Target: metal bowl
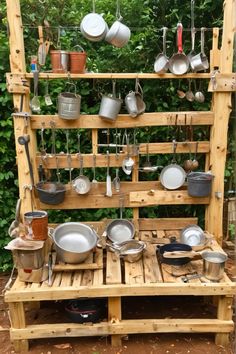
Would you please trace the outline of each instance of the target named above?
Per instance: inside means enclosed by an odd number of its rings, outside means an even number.
[[[119,243],[133,239],[135,234],[135,229],[133,223],[126,219],[117,219],[110,222],[106,229],[107,236],[112,242],[121,244]]]
[[[197,246],[201,245],[205,243],[206,239],[204,232],[198,225],[189,225],[187,226],[181,230],[180,238],[180,242],[191,246]]]
[[[56,182],[40,182],[36,184],[36,190],[37,190],[40,201],[46,204],[55,205],[62,203],[64,200],[66,191],[66,187],[62,183]]]
[[[76,222],[68,222],[60,225],[55,228],[52,235],[55,245],[56,250],[59,260],[68,263],[81,263],[89,256],[92,249],[96,246],[98,237],[94,230],[87,225],[82,223]]]
[[[113,244],[114,248],[117,248],[120,255],[124,260],[125,261],[132,263],[136,262],[140,260],[143,254],[144,249],[146,248],[146,244],[144,242],[136,240],[131,240],[120,243],[117,247],[117,245],[115,244]]]

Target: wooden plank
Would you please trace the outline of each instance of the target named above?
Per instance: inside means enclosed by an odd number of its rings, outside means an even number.
[[[50,122],[55,122],[55,129],[75,129],[82,128],[95,129],[120,128],[155,126],[190,125],[191,121],[193,126],[198,125],[212,125],[214,121],[214,114],[210,111],[187,111],[185,112],[159,112],[145,113],[134,119],[127,114],[119,114],[116,120],[112,124],[102,119],[97,115],[89,115],[81,114],[79,119],[71,121],[68,121],[63,119],[59,119],[58,115],[32,115],[30,121],[31,125],[31,129],[41,129],[42,125],[47,129],[51,129],[51,125]]]
[[[130,206],[137,206],[142,207],[154,205],[170,205],[177,204],[175,205],[191,204],[189,205],[198,204],[208,204],[210,199],[209,197],[193,197],[195,198],[189,196],[187,191],[183,190],[173,191],[169,191],[153,190],[151,194],[149,191],[130,192],[129,197],[130,202]]]
[[[148,244],[147,243],[147,247],[143,255],[144,277],[144,282],[147,283],[154,283],[163,282],[163,279],[161,274],[161,270],[157,259],[156,250],[156,245]]]
[[[61,282],[60,286],[61,284],[61,287],[71,286],[72,280],[72,274],[68,272],[62,272]]]
[[[140,284],[144,283],[143,264],[143,262],[141,258],[139,261],[132,263],[128,262],[124,262],[125,274],[125,283],[128,284],[134,284],[138,283]]]
[[[104,297],[108,296],[113,297],[118,295],[123,296],[144,296],[167,295],[193,295],[197,296],[224,295],[234,295],[236,290],[236,283],[232,282],[228,283],[228,279],[226,282],[203,284],[178,284],[174,283],[170,284],[164,283],[152,284],[134,284],[130,285],[126,284],[112,284],[97,286],[81,286],[79,289],[79,293],[81,297]],[[35,289],[33,293],[27,290],[11,291],[7,291],[5,294],[5,302],[21,302],[24,297],[24,301],[59,300],[78,297],[78,290],[70,286],[65,287],[61,286],[59,287]],[[109,272],[110,277],[106,279],[112,282],[112,277],[111,266]],[[113,278],[116,276],[115,272]]]
[[[78,270],[80,271],[75,271],[73,275],[73,279],[72,286],[74,287],[78,287],[76,288],[80,287],[82,278],[82,270]]]
[[[9,306],[9,321],[10,319],[11,328],[19,329],[27,327],[26,326],[25,311],[23,302],[19,302],[17,303],[10,303]],[[13,339],[13,343],[15,350],[23,352],[28,351],[29,347],[29,343],[28,340],[14,340],[11,336],[11,331],[10,333],[10,337],[12,341]]]
[[[120,260],[119,256],[112,252],[108,251],[107,250],[106,263],[106,284],[120,284],[121,282],[121,267]]]
[[[93,271],[91,270],[84,270],[82,277],[81,286],[88,286],[92,285],[93,281]],[[84,262],[88,264],[91,264],[93,261],[93,253],[89,253],[91,254],[86,259]]]
[[[236,90],[236,74],[232,73],[226,74],[215,73],[214,75],[214,79],[212,79],[209,85],[208,91],[213,92],[235,92]]]
[[[68,168],[68,163],[66,154],[61,153],[52,158],[47,157],[44,161],[44,167],[47,169],[56,169],[57,165],[57,159],[60,169]],[[173,144],[170,142],[166,143],[149,143],[149,154],[172,154],[173,150]],[[121,167],[124,159],[126,155],[122,153],[117,156],[111,153],[110,155],[110,167]],[[105,154],[96,154],[96,167],[107,167],[107,158]],[[83,160],[83,167],[87,168],[88,167],[93,168],[93,154],[82,154]],[[209,153],[210,142],[198,142],[198,153]],[[184,154],[189,153],[189,145],[183,142],[179,142],[177,152],[179,154]],[[78,154],[71,154],[71,167],[79,169]],[[139,155],[146,155],[146,144],[139,144]],[[42,159],[40,153],[37,153],[35,162],[38,167],[42,163]],[[194,151],[195,146],[197,142],[191,142],[192,146],[192,151]],[[137,162],[136,166],[142,167]],[[138,168],[136,171],[138,172]]]
[[[101,249],[97,248],[95,255],[95,262],[99,265],[101,265],[100,269],[95,270],[93,276],[93,285],[99,285],[103,284],[103,249]]]
[[[109,73],[111,72],[105,73],[101,73],[87,72],[82,74],[70,74],[70,79],[104,79],[137,79],[135,78],[144,79],[168,79],[191,78],[200,78],[205,79],[210,78],[210,73],[189,73],[182,75],[176,75],[168,73],[161,75],[154,73]],[[41,72],[39,78],[46,79],[58,79],[63,78],[67,79],[69,75],[65,74],[51,73],[45,73]],[[25,73],[26,78],[33,78],[33,73]]]
[[[121,299],[120,297],[117,297],[113,298],[108,298],[108,320],[111,324],[118,323],[119,323],[122,317],[121,308]],[[112,334],[111,341],[112,346],[121,346],[121,338],[120,336],[116,334]]]
[[[124,334],[147,333],[214,333],[218,331],[222,333],[226,332],[230,332],[234,329],[234,324],[232,320],[225,321],[217,319],[172,319],[168,318],[166,319],[140,319],[124,320],[113,322],[114,323],[104,322],[84,325],[73,323],[46,324],[34,325],[29,325],[24,329],[11,329],[11,337],[15,340],[25,338],[29,339],[46,338],[68,337],[91,336],[104,336],[108,334]]]
[[[139,229],[142,230],[162,230],[166,229],[171,230],[181,229],[190,224],[197,224],[199,220],[195,217],[191,217],[193,218],[143,218],[139,219]]]

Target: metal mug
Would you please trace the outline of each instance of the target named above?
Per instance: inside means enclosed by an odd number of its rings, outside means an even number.
[[[26,238],[32,240],[46,240],[48,236],[48,215],[46,211],[33,211],[31,212],[27,212],[24,214],[24,218],[25,234]]]

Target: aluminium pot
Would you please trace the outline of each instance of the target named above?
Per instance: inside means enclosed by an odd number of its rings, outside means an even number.
[[[210,195],[211,194],[212,184],[214,177],[215,176],[210,173],[206,172],[192,172],[187,175],[188,188],[188,193],[190,196],[197,197],[206,197]]]
[[[227,259],[227,255],[225,253],[213,251],[206,251],[202,253],[203,263],[203,273],[206,278],[214,282],[219,282],[221,278],[222,279],[224,272],[225,263]]]
[[[146,244],[142,241],[140,241],[132,239],[132,240],[125,241],[120,243],[113,243],[112,245],[108,245],[109,248],[115,252],[126,262],[133,263],[139,261],[142,257],[143,253],[146,248]]]
[[[84,262],[86,258],[90,255],[94,247],[96,247],[98,236],[92,228],[85,224],[78,222],[67,222],[69,223],[64,223],[56,227],[51,233],[55,246],[57,255],[59,260],[63,262],[68,263],[76,264]]]

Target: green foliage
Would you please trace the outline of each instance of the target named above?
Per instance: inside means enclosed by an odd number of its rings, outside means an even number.
[[[103,41],[98,43],[90,42],[83,38],[79,30],[79,26],[82,19],[86,14],[92,11],[92,1],[82,0],[49,0],[44,2],[29,0],[21,0],[21,8],[23,20],[27,70],[30,70],[30,56],[37,54],[38,42],[38,25],[42,25],[44,20],[48,21],[51,26],[47,33],[53,43],[53,47],[70,50],[79,43],[86,51],[88,56],[87,69],[96,72],[153,72],[153,65],[156,55],[162,51],[162,26],[167,26],[170,30],[168,34],[167,53],[170,57],[176,50],[176,35],[175,30],[177,22],[181,19],[185,29],[190,27],[190,1],[174,0],[121,0],[121,12],[124,21],[131,29],[132,35],[128,45],[121,49],[115,48]],[[6,92],[5,73],[10,71],[8,59],[9,53],[7,34],[6,6],[4,0],[0,5],[0,50],[1,54],[0,73],[0,176],[1,187],[0,192],[0,228],[1,232],[0,245],[0,270],[5,270],[10,266],[11,255],[2,248],[8,242],[7,229],[14,218],[15,206],[18,195],[18,187],[13,128],[11,113],[13,110],[12,97]],[[181,100],[176,96],[176,90],[180,86],[182,90],[187,90],[187,80],[145,80],[141,82],[148,111],[209,110],[211,94],[206,93],[206,102],[202,105]],[[111,80],[77,80],[77,90],[82,96],[81,113],[94,114],[98,113],[101,94],[111,92]],[[222,0],[200,0],[195,3],[195,27],[213,27],[222,25]],[[107,217],[115,218],[119,216],[119,211],[114,209],[101,209],[97,210],[64,211],[56,210],[49,211],[50,222],[97,220]],[[158,141],[171,141],[176,134],[180,134],[180,138],[184,140],[185,134],[184,129],[179,133],[172,127],[161,127],[149,129],[138,129],[137,134],[137,142]],[[58,94],[65,89],[65,82],[61,80],[50,81],[49,89],[53,102],[53,106],[49,107],[45,105],[43,97],[46,89],[46,81],[40,80],[39,91],[41,106],[43,114],[55,114]],[[142,216],[147,217],[185,215],[197,215],[196,207],[187,206],[180,208],[163,207],[147,208],[141,211]],[[96,12],[102,13],[109,26],[115,21],[116,2],[108,0],[96,0]],[[123,98],[134,87],[134,80],[118,80],[117,89]],[[82,131],[81,149],[82,153],[91,152],[91,131]],[[65,151],[66,141],[65,132],[56,130],[56,152]],[[77,132],[70,132],[70,152],[78,151]],[[169,162],[170,156],[151,156],[151,162],[164,165]],[[190,32],[184,31],[184,49],[187,54],[190,50]],[[44,131],[47,149],[50,152],[52,145],[50,129]],[[207,137],[208,132],[199,128],[195,130],[196,137],[200,140]],[[207,55],[211,46],[211,30],[206,35]],[[104,180],[105,170],[97,168],[97,177],[100,181]],[[106,142],[106,135],[99,131],[99,142]],[[68,171],[61,171],[63,181],[68,181]],[[50,70],[50,58],[48,57],[44,70]],[[127,208],[123,217],[131,217],[131,210]],[[232,175],[232,169],[229,164],[226,175]],[[199,31],[195,40],[199,51]],[[87,169],[86,173],[92,179],[91,170]],[[203,83],[203,90],[207,92],[207,83]],[[79,173],[76,168],[73,172],[73,178]],[[155,175],[150,174],[149,179],[156,179]],[[114,139],[114,132],[111,130],[111,139]],[[200,158],[200,164],[204,167],[204,161]],[[110,173],[114,176],[116,170],[112,169]],[[60,38],[58,38],[58,29],[60,25]],[[37,141],[40,145],[40,135]],[[120,177],[125,180],[125,175]],[[146,179],[147,175],[140,178]]]

